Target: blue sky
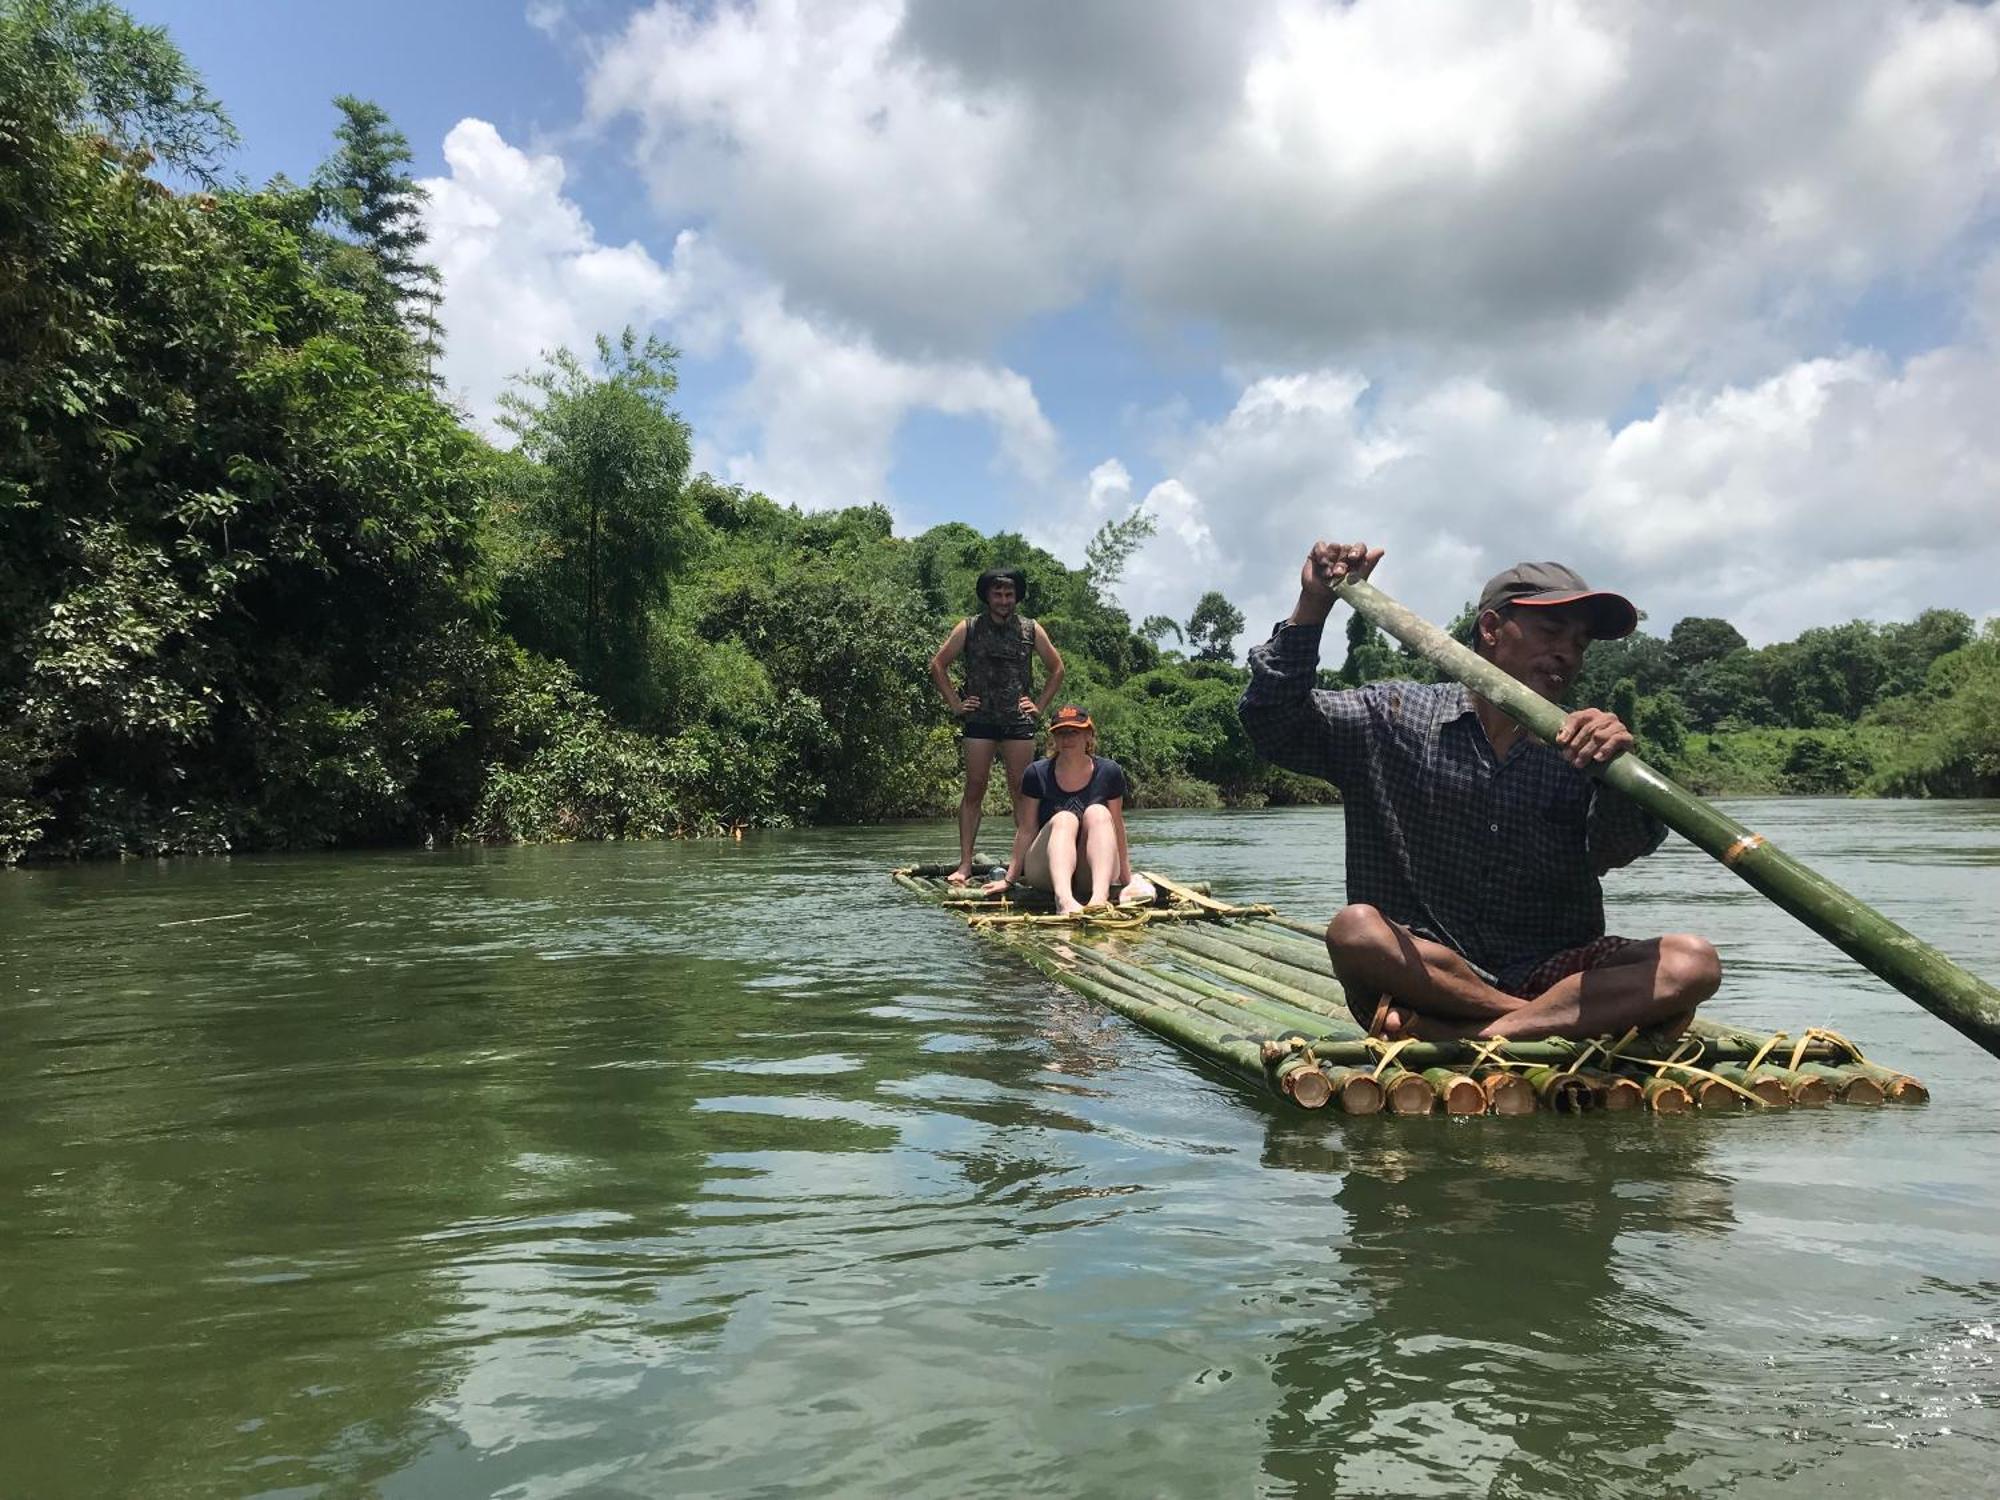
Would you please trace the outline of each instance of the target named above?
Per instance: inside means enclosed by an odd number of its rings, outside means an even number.
[[[1160,526],[1123,588],[1128,609],[1177,614],[1218,586],[1260,620],[1283,610],[1298,556],[1318,534],[1379,541],[1411,602],[1447,614],[1484,574],[1527,555],[1561,557],[1635,594],[1661,628],[1683,613],[1724,613],[1760,639],[1855,614],[1892,618],[1934,603],[2000,609],[2000,440],[1988,419],[2000,309],[1994,218],[2000,175],[2000,23],[1989,8],[1845,1],[1746,8],[1363,0],[1129,0],[980,7],[935,0],[624,5],[602,0],[328,4],[145,0],[133,12],[168,27],[240,125],[244,176],[307,175],[329,148],[333,94],[354,91],[389,109],[432,188],[432,251],[446,272],[447,375],[475,422],[538,349],[639,322],[684,348],[682,398],[705,466],[803,507],[883,500],[907,532],[950,518],[1020,529],[1073,559],[1096,524],[1143,504]]]

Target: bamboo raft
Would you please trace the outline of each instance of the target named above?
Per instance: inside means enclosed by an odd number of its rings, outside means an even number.
[[[1204,1061],[1304,1110],[1332,1107],[1349,1114],[1448,1115],[1647,1111],[1657,1114],[1925,1102],[1929,1092],[1914,1077],[1868,1060],[1854,1043],[1834,1031],[1813,1027],[1796,1037],[1755,1033],[1699,1017],[1681,1038],[1661,1038],[1639,1033],[1587,1041],[1487,1042],[1389,1042],[1367,1037],[1350,1015],[1328,964],[1319,928],[1261,906],[1235,906],[1212,899],[1207,887],[1146,873],[1160,895],[1153,904],[1058,917],[1048,896],[1020,890],[990,897],[945,883],[951,866],[919,864],[891,872],[898,885],[949,910],[1057,982],[1123,1016]]]

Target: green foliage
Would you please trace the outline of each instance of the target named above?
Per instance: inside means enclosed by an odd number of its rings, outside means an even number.
[[[1350,612],[1346,629],[1346,653],[1337,679],[1342,686],[1350,687],[1401,676],[1406,669],[1407,661],[1382,633],[1361,614]]]
[[[1196,662],[1225,662],[1233,659],[1235,639],[1245,627],[1245,616],[1218,591],[1208,590],[1198,601],[1185,626],[1184,637]]]
[[[324,217],[346,232],[346,242],[331,249],[326,263],[332,279],[357,291],[379,321],[400,323],[411,340],[415,365],[430,379],[441,351],[442,327],[436,316],[440,277],[437,268],[421,258],[426,241],[421,216],[427,195],[407,170],[413,159],[407,140],[377,104],[342,94],[333,101],[343,117],[335,132],[338,147],[316,172],[314,182],[322,198]]]
[[[957,737],[924,671],[932,647],[975,606],[971,581],[989,565],[1026,568],[1026,603],[1066,657],[1069,697],[1089,705],[1142,806],[1329,801],[1331,788],[1260,763],[1238,721],[1240,612],[1211,590],[1184,626],[1157,615],[1136,630],[1111,593],[1154,523],[1140,510],[1101,526],[1076,569],[1019,536],[952,523],[900,539],[881,505],[807,515],[689,470],[690,433],[672,409],[674,351],[628,331],[589,367],[564,350],[519,380],[506,405],[516,451],[495,453],[434,396],[417,368],[431,291],[406,143],[374,105],[343,97],[339,145],[315,189],[180,193],[148,174],[157,158],[186,181],[212,181],[230,126],[163,33],[91,0],[0,0],[0,857],[204,852],[453,838],[621,838],[944,812],[958,796]],[[1578,700],[1615,702],[1654,756],[1703,789],[1959,794],[2000,792],[2000,628],[1937,609],[1906,625],[1833,627],[1756,650],[1719,619],[1591,648]],[[1356,620],[1334,686],[1432,672]]]
[[[1670,631],[1667,641],[1667,653],[1678,672],[1685,674],[1708,663],[1717,661],[1747,646],[1747,641],[1734,626],[1719,618],[1690,616],[1677,622]]]
[[[651,648],[653,614],[693,542],[693,516],[685,494],[691,433],[665,403],[675,388],[672,348],[627,329],[617,345],[598,339],[599,374],[587,369],[567,350],[558,350],[503,398],[503,423],[518,437],[520,457],[499,522],[510,563],[498,582],[503,616],[521,643],[573,664],[584,684],[629,724],[651,723],[657,706],[646,665]]]
[[[1124,570],[1134,552],[1157,532],[1156,522],[1140,507],[1135,507],[1128,517],[1105,521],[1086,545],[1086,577],[1092,590],[1100,596],[1108,596],[1122,579]]]
[[[1797,795],[1820,795],[1845,794],[1858,788],[1873,768],[1872,758],[1850,736],[1830,733],[1810,733],[1801,736],[1794,742],[1782,768],[1781,785],[1786,792]]]
[[[221,153],[237,142],[234,127],[162,27],[141,26],[119,7],[99,0],[0,0],[0,98],[0,135],[7,151],[49,147],[60,132],[74,139],[96,136],[115,154],[142,170],[155,157],[198,181],[212,185]]]
[[[1639,720],[1639,699],[1637,681],[1630,676],[1619,679],[1614,685],[1606,707],[1628,727],[1636,730]]]

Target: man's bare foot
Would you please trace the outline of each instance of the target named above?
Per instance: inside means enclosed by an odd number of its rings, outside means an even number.
[[[968,882],[970,875],[970,864],[962,864],[945,877],[947,884],[953,886],[963,886]]]
[[[1377,1021],[1370,1034],[1392,1041],[1412,1038],[1423,1041],[1441,1041],[1462,1040],[1480,1035],[1479,1022],[1454,1022],[1425,1016],[1407,1007],[1385,1000],[1377,1012]]]

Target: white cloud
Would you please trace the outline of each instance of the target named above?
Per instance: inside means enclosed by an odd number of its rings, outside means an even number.
[[[1896,364],[1874,353],[1800,362],[1763,382],[1679,394],[1650,418],[1622,426],[1546,415],[1481,382],[1463,380],[1375,393],[1344,371],[1254,381],[1223,420],[1186,431],[1148,508],[1185,518],[1139,554],[1123,594],[1131,612],[1183,615],[1205,588],[1218,587],[1247,608],[1255,635],[1290,609],[1303,552],[1319,537],[1386,546],[1382,584],[1434,619],[1449,619],[1490,573],[1524,558],[1558,557],[1598,583],[1631,593],[1660,632],[1684,614],[1723,614],[1756,640],[1788,637],[1808,625],[1855,617],[1906,618],[1933,604],[1991,613],[2000,558],[2000,433],[1988,417],[2000,359],[1989,346],[1933,352]]]
[[[656,3],[605,44],[589,85],[593,117],[635,121],[640,169],[665,209],[703,220],[733,252],[769,269],[801,306],[832,310],[897,348],[970,347],[1029,312],[1066,305],[1090,285],[1116,284],[1148,315],[1209,320],[1236,354],[1291,365],[1340,357],[1434,374],[1470,370],[1543,400],[1614,402],[1637,379],[1752,379],[1787,361],[1870,278],[1932,270],[1993,207],[2000,126],[2000,18],[1990,9],[1922,3],[1623,4],[1265,0],[1238,5],[1026,2],[999,12],[940,0],[768,1],[697,9]]]
[[[677,235],[671,262],[663,266],[640,244],[604,246],[576,204],[563,193],[565,167],[557,156],[529,154],[507,143],[491,125],[470,118],[453,127],[444,145],[451,176],[427,181],[429,250],[444,275],[445,380],[489,431],[504,382],[559,345],[586,354],[598,333],[663,323],[683,347],[699,355],[737,347],[749,362],[750,376],[726,403],[732,420],[723,431],[699,433],[698,459],[783,501],[813,507],[885,500],[895,434],[915,409],[983,418],[993,426],[1007,468],[1033,482],[1047,479],[1056,461],[1057,439],[1026,379],[1010,370],[966,359],[903,359],[883,353],[868,335],[792,311],[780,288],[746,271],[692,230]]]
[[[450,176],[426,180],[428,253],[442,272],[444,294],[439,313],[447,334],[442,372],[447,386],[490,431],[498,396],[510,377],[536,366],[543,354],[563,346],[587,356],[596,335],[669,317],[687,298],[686,271],[660,265],[642,245],[603,246],[577,206],[562,193],[565,169],[557,156],[528,154],[510,145],[485,121],[466,118],[452,128],[443,146]],[[675,253],[693,244],[686,235]]]

